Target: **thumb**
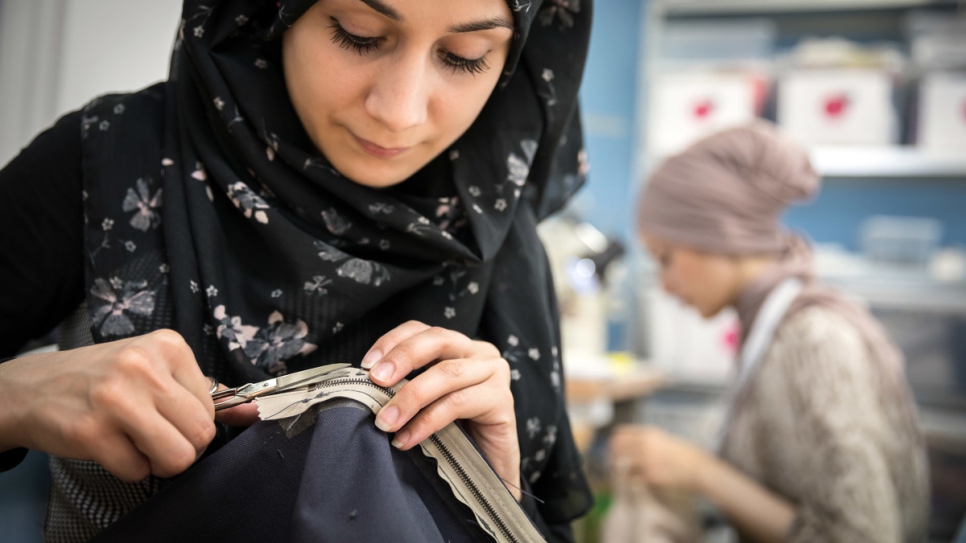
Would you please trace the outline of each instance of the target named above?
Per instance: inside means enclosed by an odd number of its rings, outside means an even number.
[[[250,426],[259,420],[257,407],[253,402],[240,405],[220,411],[217,411],[214,418],[215,422],[226,424],[230,426]]]

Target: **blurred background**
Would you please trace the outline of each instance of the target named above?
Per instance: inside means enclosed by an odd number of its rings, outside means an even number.
[[[646,175],[664,158],[709,133],[759,117],[771,119],[808,146],[824,186],[817,200],[790,210],[784,220],[816,242],[820,276],[867,302],[907,356],[907,371],[928,434],[933,487],[931,541],[949,541],[966,513],[966,2],[951,0],[598,0],[582,97],[582,113],[591,167],[588,184],[571,206],[540,227],[554,266],[562,308],[569,398],[575,428],[599,497],[597,509],[577,527],[581,541],[596,541],[609,493],[601,463],[607,430],[615,422],[647,422],[710,445],[720,419],[736,346],[737,319],[729,313],[707,322],[661,293],[653,263],[643,254],[633,234],[632,205]],[[138,89],[166,77],[168,59],[180,13],[179,0],[0,0],[0,164],[4,164],[39,131],[101,93]],[[39,541],[47,490],[45,458],[33,452],[23,466],[0,476],[0,523],[3,541]],[[710,541],[728,541],[729,530],[709,510],[700,520]]]

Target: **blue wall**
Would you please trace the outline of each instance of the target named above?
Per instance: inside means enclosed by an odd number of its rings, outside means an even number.
[[[936,179],[839,179],[825,179],[819,198],[809,205],[791,208],[785,215],[785,223],[794,228],[805,231],[817,242],[838,243],[852,250],[856,250],[860,224],[866,218],[873,215],[885,215],[938,218],[943,224],[943,245],[966,245],[966,178]]]
[[[581,104],[585,135],[585,145],[590,163],[587,186],[578,198],[578,206],[588,220],[606,234],[626,236],[631,219],[630,195],[634,164],[636,104],[637,100],[638,56],[642,4],[642,0],[604,0],[595,2],[589,56],[581,90]]]

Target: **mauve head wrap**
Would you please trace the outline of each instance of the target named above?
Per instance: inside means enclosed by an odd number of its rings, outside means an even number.
[[[743,255],[781,252],[785,245],[779,218],[786,205],[810,197],[818,190],[819,179],[810,164],[807,153],[801,146],[783,134],[771,123],[757,121],[749,125],[719,132],[696,143],[681,153],[666,160],[650,177],[638,201],[637,230],[667,242],[713,253]]]

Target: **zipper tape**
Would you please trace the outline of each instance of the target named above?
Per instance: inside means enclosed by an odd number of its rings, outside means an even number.
[[[419,444],[423,454],[436,460],[438,474],[449,486],[455,498],[469,507],[473,512],[479,525],[498,543],[525,543],[546,541],[492,468],[466,436],[454,423],[451,423]],[[332,374],[331,379],[311,385],[304,389],[260,397],[255,400],[261,420],[278,420],[297,416],[316,404],[337,398],[347,398],[365,405],[376,415],[406,382],[402,381],[391,388],[379,386],[369,379],[368,372],[355,368],[345,368]]]

